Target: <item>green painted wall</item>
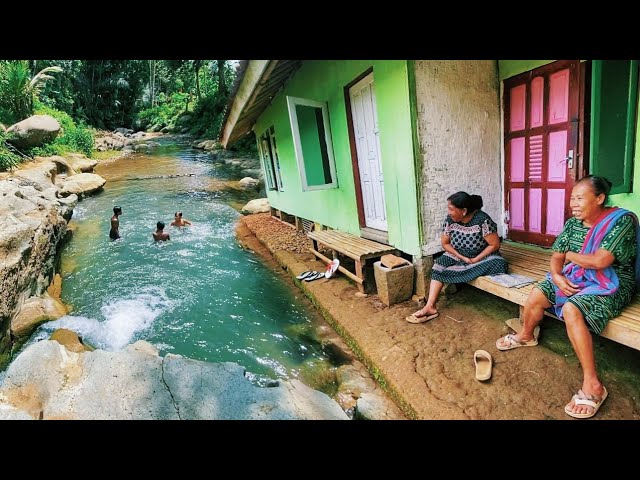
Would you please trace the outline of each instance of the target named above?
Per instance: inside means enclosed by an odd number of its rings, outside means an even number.
[[[258,136],[273,124],[277,141],[284,192],[268,191],[269,202],[274,208],[351,233],[359,235],[359,228],[350,145],[348,135],[344,87],[369,68],[373,67],[375,87],[389,238],[389,243],[412,255],[420,255],[419,227],[410,105],[407,60],[359,60],[322,61],[304,61],[302,66],[256,122],[255,131]],[[328,102],[329,117],[338,184],[338,188],[303,192],[296,158],[286,102],[286,95]]]
[[[501,81],[516,75],[555,61],[556,60],[498,60],[499,76],[499,80]]]

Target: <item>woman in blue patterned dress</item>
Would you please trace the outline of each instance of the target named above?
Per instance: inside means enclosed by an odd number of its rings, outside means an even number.
[[[448,215],[444,221],[441,242],[445,251],[443,255],[435,259],[427,301],[424,307],[405,319],[411,323],[422,323],[438,316],[438,312],[435,306],[439,294],[445,283],[465,283],[483,275],[491,275],[507,273],[507,262],[498,252],[500,245],[496,223],[482,210],[483,202],[481,196],[458,192],[448,197]]]

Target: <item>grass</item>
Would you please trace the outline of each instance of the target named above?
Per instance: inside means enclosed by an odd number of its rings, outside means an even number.
[[[108,150],[104,151],[93,151],[92,156],[93,159],[100,161],[109,160],[120,156],[123,155],[122,151],[118,150]]]

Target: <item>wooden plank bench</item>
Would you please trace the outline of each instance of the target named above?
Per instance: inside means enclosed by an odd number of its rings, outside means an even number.
[[[333,252],[333,259],[337,258],[337,254],[340,253],[355,260],[355,274],[345,268],[341,265],[338,269],[348,277],[356,282],[360,292],[365,292],[365,268],[368,260],[390,253],[399,254],[399,251],[393,247],[337,230],[321,230],[309,232],[307,235],[312,241],[313,246],[310,250],[319,258],[327,263],[332,261],[320,253],[318,247],[318,243],[321,243]]]
[[[527,245],[516,244],[512,242],[503,242],[499,252],[507,259],[509,266],[509,272],[528,276],[538,281],[544,278],[550,267],[551,250]],[[633,348],[640,351],[640,295],[636,294],[631,302],[622,312],[619,316],[609,321],[601,336]],[[499,285],[482,276],[468,283],[478,288],[520,305],[520,316],[524,305],[533,285],[529,285],[519,288],[510,288]],[[545,315],[558,318],[549,312],[545,312]]]

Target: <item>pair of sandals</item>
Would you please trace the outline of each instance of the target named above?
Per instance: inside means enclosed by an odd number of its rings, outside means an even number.
[[[325,277],[325,272],[311,271],[306,271],[295,277],[298,279],[308,282],[324,277]]]
[[[571,400],[576,406],[586,406],[591,407],[591,411],[584,413],[579,413],[573,412],[570,406],[571,402],[566,405],[564,409],[565,413],[573,418],[582,419],[590,418],[596,415],[601,406],[608,396],[608,390],[603,386],[603,395],[599,398],[593,395],[587,394],[580,389],[577,394],[574,395]],[[534,339],[527,341],[517,340],[513,334],[509,334],[503,337],[496,342],[496,348],[503,351],[521,347],[537,346],[540,332],[540,326],[536,326],[534,330]],[[522,326],[521,321],[517,317],[506,321],[508,326],[517,333],[521,332]],[[499,345],[505,341],[507,345]]]
[[[333,259],[326,267],[326,272],[310,271],[306,271],[295,277],[298,279],[306,281],[308,282],[324,277],[328,279],[334,276],[339,267],[340,263],[338,259]]]

